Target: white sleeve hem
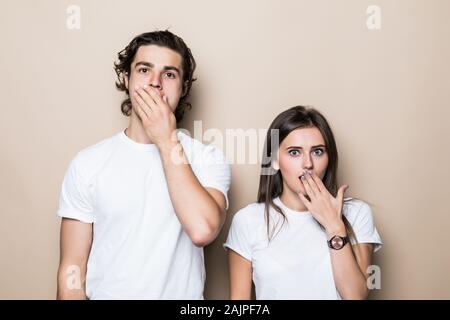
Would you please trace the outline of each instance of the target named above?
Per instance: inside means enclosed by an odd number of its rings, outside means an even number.
[[[371,238],[367,238],[365,239],[358,239],[357,244],[373,244],[374,246],[374,252],[377,252],[383,245],[383,243],[379,240]]]
[[[94,223],[94,221],[93,217],[89,214],[77,212],[63,211],[65,210],[59,210],[57,213],[58,216],[62,218],[68,218],[78,220],[84,223]]]
[[[241,256],[247,260],[251,262],[252,261],[251,257],[250,257],[246,254],[245,254],[240,250],[235,248],[231,245],[228,243],[224,243],[223,246],[225,250],[230,249],[234,251]]]
[[[224,196],[225,197],[225,201],[226,205],[225,210],[228,210],[229,206],[229,202],[227,192],[220,187],[216,185],[210,184],[204,184],[206,185],[201,185],[205,188],[212,188],[217,190],[221,192]]]

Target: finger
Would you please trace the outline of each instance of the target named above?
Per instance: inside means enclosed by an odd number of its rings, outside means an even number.
[[[310,197],[316,196],[315,195],[308,182],[306,177],[305,176],[307,175],[302,175],[301,178],[301,180],[306,191],[306,194]]]
[[[310,208],[311,203],[303,194],[299,193],[299,196],[303,203],[309,211],[311,211]]]
[[[163,96],[162,95],[161,91],[155,88],[152,87],[147,89],[148,94],[152,97],[156,104],[160,109],[160,110],[164,110],[171,111],[170,107],[169,107],[167,102],[165,101]]]
[[[343,201],[344,193],[347,190],[348,186],[349,185],[345,185],[341,186],[338,190],[337,195],[337,199],[341,202]]]
[[[328,192],[328,190],[323,183],[323,181],[313,172],[312,171],[311,176],[312,178],[316,184],[317,187],[319,191],[323,193]]]
[[[302,176],[299,177],[300,183],[300,190],[303,195],[307,194],[306,193],[306,192],[305,188],[301,179]]]
[[[155,102],[153,99],[144,88],[138,88],[136,91],[140,97],[144,100],[146,105],[147,105],[146,108],[149,108],[154,113],[157,107]]]
[[[311,188],[316,195],[318,195],[322,192],[321,191],[318,186],[316,182],[313,177],[311,172],[310,171],[308,175],[307,173],[307,180]]]
[[[163,100],[162,101],[161,93],[159,90],[153,87],[145,87],[144,89],[146,93],[150,96],[154,103],[154,109],[158,111],[163,111],[166,106]]]
[[[315,181],[313,179],[310,172],[308,170],[308,172],[305,176],[308,183],[313,193],[318,196],[320,193],[320,191],[317,186]]]
[[[151,87],[146,87],[145,90],[152,98],[155,102],[156,104],[161,105],[164,103],[164,102],[162,98],[160,90],[155,89],[157,88]]]
[[[149,118],[151,111],[147,105],[146,105],[145,101],[141,98],[137,92],[135,92],[134,95],[136,103],[137,103],[136,110],[141,118],[142,119]]]

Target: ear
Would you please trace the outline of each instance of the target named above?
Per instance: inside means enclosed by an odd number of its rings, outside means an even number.
[[[123,76],[124,83],[127,90],[129,90],[129,83],[128,74],[126,73],[124,73]]]
[[[278,160],[274,159],[273,161],[272,159],[271,165],[274,170],[277,171],[280,169]]]
[[[188,81],[185,81],[183,85],[182,90],[181,98],[185,97],[187,93],[188,89]]]

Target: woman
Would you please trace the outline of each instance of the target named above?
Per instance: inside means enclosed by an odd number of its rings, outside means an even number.
[[[315,109],[296,106],[278,115],[272,123],[266,136],[264,159],[269,159],[262,166],[257,202],[249,205],[235,214],[225,246],[228,250],[231,287],[231,299],[250,299],[253,278],[257,299],[366,299],[368,294],[367,281],[367,269],[371,263],[372,253],[380,248],[382,243],[374,224],[371,209],[362,201],[343,197],[346,186],[337,187],[338,154],[333,134],[325,118]]]

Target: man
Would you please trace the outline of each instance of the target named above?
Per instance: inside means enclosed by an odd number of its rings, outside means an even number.
[[[215,239],[223,225],[228,204],[227,193],[230,182],[230,169],[220,150],[204,144],[175,129],[189,105],[187,100],[194,77],[195,60],[182,39],[167,30],[140,34],[120,53],[115,68],[118,77],[117,88],[126,92],[127,98],[121,105],[122,112],[130,118],[128,127],[117,134],[79,152],[70,164],[63,182],[58,213],[61,218],[61,254],[58,275],[58,298],[100,299],[203,299],[205,273],[204,268],[203,247]],[[74,279],[79,274],[80,280]]]

